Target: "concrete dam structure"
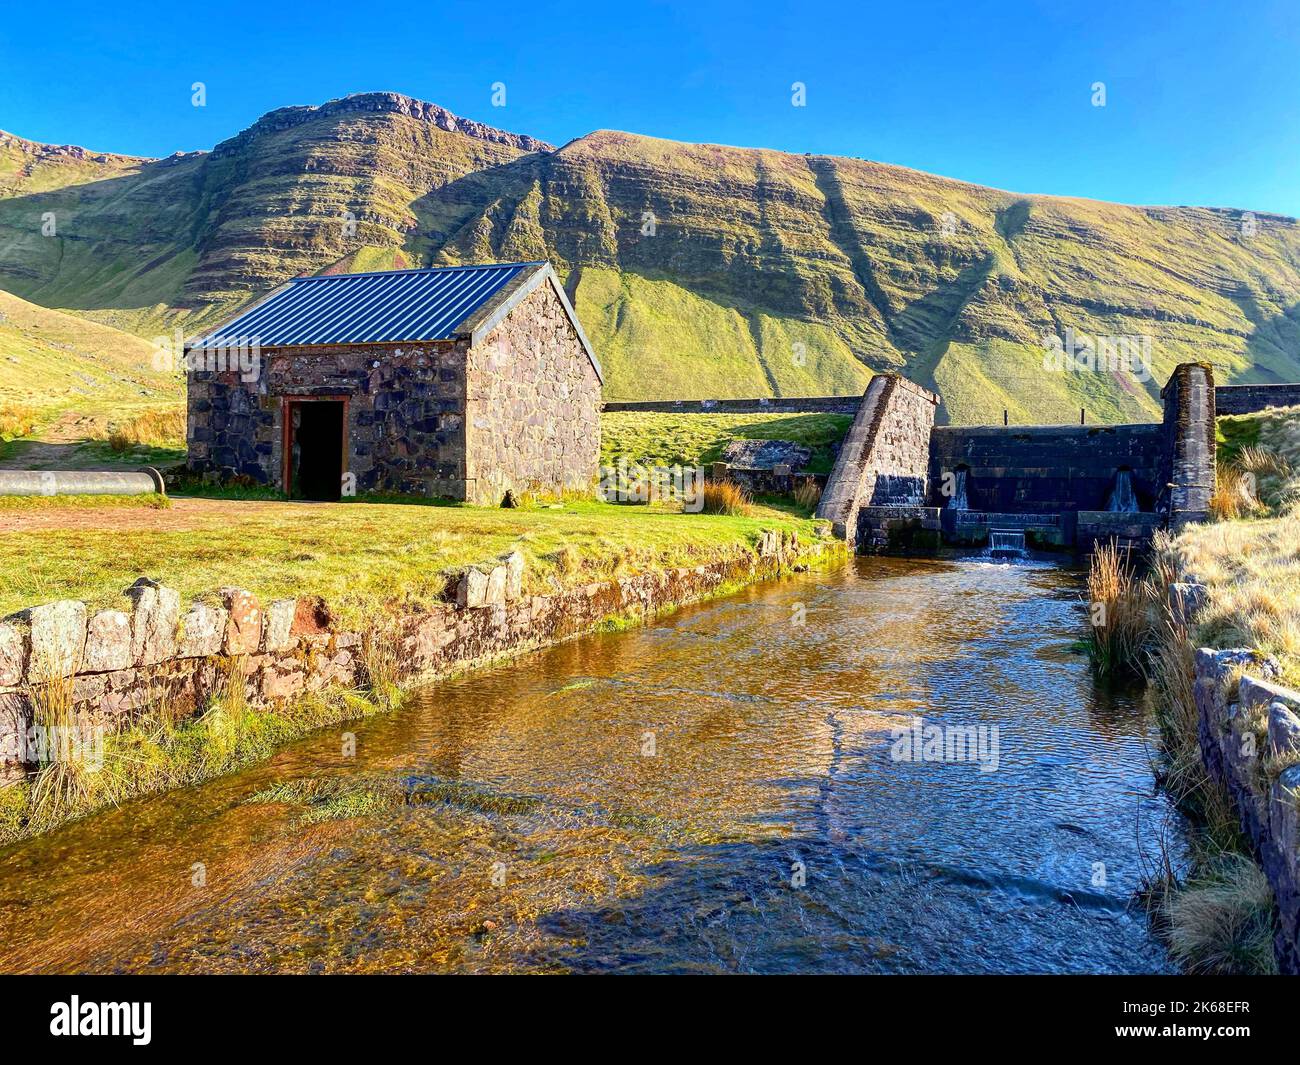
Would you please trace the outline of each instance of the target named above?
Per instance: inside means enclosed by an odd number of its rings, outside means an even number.
[[[1162,392],[1164,418],[1158,423],[1113,425],[935,426],[939,396],[895,374],[879,375],[869,384],[816,512],[860,552],[911,553],[937,549],[940,545],[982,546],[1015,540],[1031,547],[1089,549],[1098,541],[1144,544],[1157,528],[1174,528],[1207,518],[1215,481],[1215,389],[1211,367],[1190,362],[1177,367]]]

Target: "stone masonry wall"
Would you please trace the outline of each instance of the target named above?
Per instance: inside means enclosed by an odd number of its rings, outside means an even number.
[[[1196,652],[1194,693],[1198,714],[1200,747],[1207,768],[1231,793],[1245,832],[1272,887],[1280,921],[1274,947],[1282,973],[1300,974],[1300,763],[1300,694],[1259,677],[1276,675],[1276,663],[1254,651],[1201,649]],[[1173,589],[1187,589],[1188,585],[1174,585]]]
[[[499,506],[507,490],[586,490],[595,484],[599,460],[601,383],[574,327],[549,284],[541,284],[480,342],[469,351],[467,360],[466,451],[466,499],[482,505]]]
[[[1300,383],[1221,385],[1214,389],[1217,415],[1231,415],[1251,413],[1271,408],[1300,406]]]
[[[966,489],[969,510],[1009,513],[1051,513],[1106,510],[1119,467],[1129,467],[1140,509],[1152,512],[1160,489],[1162,429],[1156,424],[1102,426],[941,426],[933,430],[930,466],[931,505],[944,506],[947,501],[940,494],[944,473],[967,466]]]
[[[320,347],[264,350],[258,379],[245,383],[236,372],[193,371],[189,378],[190,468],[197,472],[214,471],[224,476],[241,474],[278,488],[283,482],[283,430],[282,397],[349,397],[346,432],[349,458],[343,472],[355,474],[357,491],[385,490],[463,499],[465,452],[464,419],[466,341],[429,344]]]
[[[844,441],[816,512],[817,517],[830,520],[835,534],[852,545],[856,540],[860,507],[917,505],[925,503],[931,432],[939,400],[935,394],[893,373],[875,376],[869,384],[850,430]]]
[[[612,402],[604,404],[603,411],[610,412],[689,413],[731,413],[738,414],[761,413],[834,413],[854,415],[862,403],[861,395],[821,397],[769,397],[734,399],[639,401]]]
[[[53,676],[73,674],[73,703],[78,724],[119,730],[168,704],[172,713],[202,710],[233,662],[241,670],[250,704],[263,707],[335,686],[352,687],[364,681],[366,640],[375,634],[336,626],[328,605],[315,598],[280,599],[264,605],[243,589],[224,588],[183,610],[179,593],[143,578],[127,591],[129,609],[89,612],[84,602],[64,601],[36,607],[0,620],[0,781],[20,778],[30,767],[33,688]],[[524,594],[524,558],[516,552],[491,565],[466,571],[455,584],[455,599],[425,612],[390,619],[401,679],[430,678],[496,658],[546,645],[588,631],[610,616],[643,617],[711,594],[726,583],[771,578],[787,567],[800,568],[832,548],[826,540],[800,546],[794,532],[764,531],[754,549],[739,544],[731,557],[702,566],[641,574],[542,595]]]
[[[1161,494],[1156,506],[1157,512],[1165,516],[1169,529],[1176,531],[1188,523],[1207,521],[1210,515],[1210,500],[1216,484],[1216,391],[1211,367],[1205,364],[1188,363],[1177,366],[1162,391],[1164,414],[1162,425],[1164,437],[1162,461]]]

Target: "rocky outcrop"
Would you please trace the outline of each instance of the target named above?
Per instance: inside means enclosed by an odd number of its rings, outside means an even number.
[[[393,92],[371,92],[353,94],[318,105],[288,106],[271,111],[242,133],[216,146],[211,154],[215,158],[238,153],[250,141],[268,133],[283,132],[318,119],[326,119],[355,114],[386,114],[399,115],[429,123],[440,129],[515,148],[525,152],[550,152],[556,150],[554,145],[527,135],[508,132],[470,119],[461,118],[438,105]]]

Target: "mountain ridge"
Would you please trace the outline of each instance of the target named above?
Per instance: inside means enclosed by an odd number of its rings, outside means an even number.
[[[961,421],[1063,416],[1084,406],[1097,421],[1154,417],[1160,384],[1175,363],[1196,357],[1217,363],[1224,379],[1300,379],[1300,227],[1288,216],[1213,207],[1117,204],[1083,198],[1009,192],[874,160],[677,141],[612,129],[595,130],[559,146],[456,116],[446,109],[396,93],[361,93],[320,104],[276,109],[207,152],[152,160],[103,154],[105,163],[53,155],[29,177],[11,179],[15,149],[0,142],[0,286],[35,302],[139,333],[201,326],[292,276],[304,273],[544,258],[554,262],[608,370],[608,399],[715,397],[859,392],[874,371],[899,370],[945,395],[945,416]],[[1049,375],[1042,370],[1045,336],[1149,336],[1153,353],[1149,380],[1108,373]],[[32,223],[48,211],[68,221],[56,240],[41,237]]]

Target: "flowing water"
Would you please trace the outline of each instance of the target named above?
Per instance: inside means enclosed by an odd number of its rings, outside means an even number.
[[[201,786],[137,802],[0,853],[0,971],[367,971],[1152,972],[1171,968],[1133,897],[1144,870],[1177,835],[1177,821],[1153,787],[1148,758],[1151,730],[1135,697],[1098,691],[1073,644],[1082,626],[1079,575],[1049,565],[861,559],[837,572],[804,575],[684,610],[648,628],[591,637],[429,686],[397,712],[317,733],[255,768]],[[345,809],[248,800],[273,783],[321,780],[374,799]],[[344,728],[355,734],[355,757],[344,757]]]

